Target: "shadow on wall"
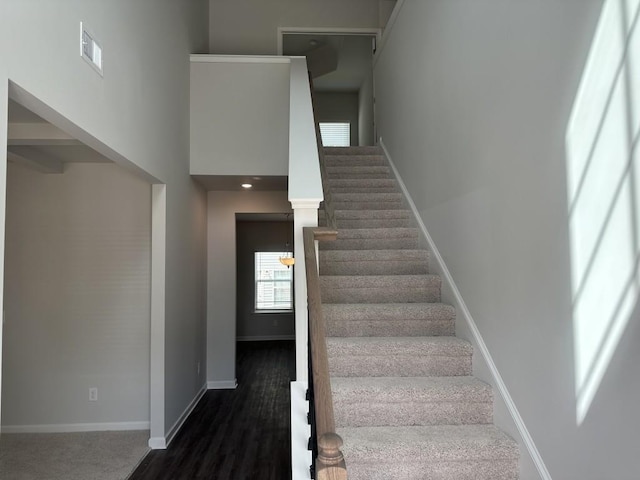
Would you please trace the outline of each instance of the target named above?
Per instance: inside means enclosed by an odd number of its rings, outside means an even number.
[[[637,144],[640,132],[640,31],[638,24],[640,13],[640,2],[633,0],[606,0],[603,9],[566,133],[566,157],[571,259],[576,409],[577,426],[583,424],[625,333],[630,329],[640,294],[640,278],[638,268],[640,257],[640,200]]]

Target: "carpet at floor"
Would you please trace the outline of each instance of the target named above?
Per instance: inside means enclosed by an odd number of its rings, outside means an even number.
[[[125,480],[148,451],[148,431],[96,432],[40,434],[1,434],[0,439],[0,480]]]

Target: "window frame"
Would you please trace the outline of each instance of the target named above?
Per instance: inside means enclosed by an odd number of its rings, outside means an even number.
[[[294,272],[292,268],[289,268],[279,263],[279,257],[292,256],[293,252],[279,252],[261,250],[254,252],[253,272],[254,294],[254,302],[253,309],[255,314],[290,313],[294,312]],[[259,287],[261,283],[266,283],[268,282],[278,284],[288,284],[290,293],[289,303],[289,307],[283,307],[276,302],[275,296],[276,286],[272,287],[273,295],[273,307],[264,307],[264,299],[261,308],[259,304]],[[270,261],[280,268],[273,270],[274,273],[273,278],[259,278],[259,267],[258,260],[260,255],[273,255]],[[289,271],[289,278],[284,279],[276,278],[275,272],[285,272]]]

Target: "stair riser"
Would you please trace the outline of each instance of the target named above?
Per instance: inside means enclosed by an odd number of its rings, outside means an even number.
[[[452,376],[471,375],[471,356],[448,356],[428,355],[421,356],[417,355],[411,356],[396,355],[380,356],[340,355],[342,356],[330,355],[329,360],[330,375],[344,377],[402,377],[425,376]]]
[[[418,239],[418,228],[374,228],[372,229],[347,229],[338,231],[338,239],[341,240],[366,239],[399,239],[403,238],[410,239]],[[336,242],[323,242],[322,245],[327,245]]]
[[[332,320],[326,320],[327,335],[334,337],[373,337],[396,336],[416,337],[423,336],[453,336],[455,333],[455,324],[453,320],[426,321],[412,320],[383,321],[369,320]]]
[[[324,158],[325,166],[386,166],[386,161],[383,155],[325,155]]]
[[[377,146],[353,146],[351,147],[323,147],[323,151],[325,156],[332,155],[382,155],[382,149]]]
[[[328,178],[331,179],[385,179],[389,177],[389,174],[385,172],[380,173],[380,172],[338,172],[334,173],[328,173]]]
[[[489,402],[475,402],[471,400],[466,402],[431,402],[427,400],[422,402],[403,402],[387,403],[367,402],[366,408],[363,408],[362,398],[349,402],[339,399],[334,396],[334,402],[335,422],[337,427],[390,426],[437,425],[490,424],[493,420],[493,404]]]
[[[321,290],[322,301],[328,303],[419,303],[440,302],[440,287],[430,287],[423,289],[419,289],[393,288],[389,286],[388,287],[356,288],[326,289]]]
[[[398,189],[397,182],[393,179],[389,178],[387,179],[361,180],[353,179],[348,180],[334,179],[329,179],[328,182],[331,192],[335,192],[335,189],[347,189],[358,188],[363,189],[392,188],[396,189],[396,193],[400,193]],[[348,189],[347,192],[350,193]]]
[[[333,194],[348,193],[397,193],[397,188],[392,186],[390,187],[330,187]]]
[[[405,209],[403,210],[392,209],[387,211],[361,211],[349,209],[343,210],[334,208],[334,212],[337,219],[359,220],[368,219],[382,220],[393,219],[413,219],[411,212]]]
[[[361,239],[351,239],[337,240],[330,242],[323,242],[322,247],[323,251],[348,250],[384,250],[391,249],[412,250],[418,248],[418,238],[363,238]]]
[[[426,261],[414,262],[416,261],[388,261],[336,262],[320,261],[320,275],[376,275],[391,274],[396,275],[419,274],[427,274],[428,270]]]
[[[367,202],[349,201],[344,202],[342,201],[333,201],[332,203],[334,210],[401,210],[406,209],[402,202],[398,201]]]
[[[434,462],[434,461],[425,462],[407,461],[403,459],[393,463],[388,458],[386,462],[376,462],[364,463],[351,459],[345,454],[345,460],[348,467],[348,480],[467,480],[517,480],[519,476],[518,460],[491,459],[483,461]]]
[[[339,229],[351,229],[374,228],[382,228],[386,227],[393,228],[399,227],[402,228],[411,227],[415,224],[410,218],[397,218],[377,219],[373,218],[367,219],[342,219],[336,218],[336,224]]]
[[[331,195],[332,202],[388,202],[402,202],[402,195],[398,193],[376,193],[372,192],[360,193],[335,193],[332,188]]]

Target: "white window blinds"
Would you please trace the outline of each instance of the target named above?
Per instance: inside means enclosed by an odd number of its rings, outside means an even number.
[[[279,261],[279,257],[292,256],[291,252],[255,252],[255,310],[292,310],[293,306],[292,301],[292,294],[293,268],[288,268]]]
[[[323,147],[346,147],[350,146],[350,124],[343,122],[321,122],[319,123]]]

